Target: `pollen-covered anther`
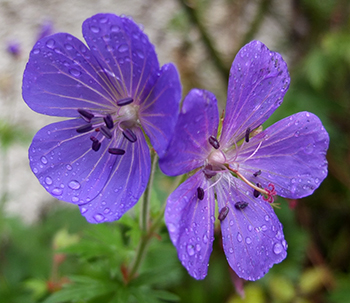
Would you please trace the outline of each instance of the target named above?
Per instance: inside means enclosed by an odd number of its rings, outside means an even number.
[[[103,119],[107,128],[109,129],[113,129],[114,125],[113,119],[111,115],[109,114],[107,114]]]
[[[253,194],[255,198],[258,198],[260,196],[260,192],[255,189],[254,188]],[[262,188],[261,184],[259,183],[260,182],[256,183],[256,186],[260,188]]]
[[[86,122],[91,122],[91,119],[94,118],[94,114],[93,114],[90,112],[86,110],[82,109],[78,109],[77,111]]]
[[[110,130],[105,126],[104,125],[100,127],[99,130],[103,136],[104,135],[106,138],[110,139],[112,138],[112,134]]]
[[[204,198],[204,193],[205,195],[203,188],[199,187],[197,189],[197,196],[199,200],[203,200]]]
[[[249,142],[250,135],[251,129],[249,126],[246,130],[245,137],[245,141],[248,142]]]
[[[77,128],[76,131],[79,133],[85,133],[91,131],[93,129],[93,125],[91,123],[87,123],[89,124],[86,124],[82,126]]]
[[[121,99],[117,101],[117,105],[120,106],[124,106],[129,104],[133,102],[133,98],[127,97],[122,99]]]
[[[108,151],[110,154],[117,155],[123,155],[125,154],[125,150],[117,148],[109,148]]]
[[[253,175],[255,177],[259,176],[261,174],[261,170],[256,171]]]
[[[274,198],[273,197],[277,195],[276,191],[275,190],[275,186],[273,184],[269,183],[267,188],[263,189],[267,192],[266,193],[263,198],[263,200],[268,201],[266,202],[272,203],[274,202]]]
[[[226,218],[229,212],[229,207],[225,206],[220,210],[218,217],[219,220],[222,221]]]
[[[216,149],[219,149],[220,145],[218,140],[213,136],[210,136],[208,139],[209,143]]]
[[[99,142],[99,141],[96,137],[92,136],[91,135],[90,139],[92,142],[92,148],[94,151],[98,151],[99,150],[101,146],[101,142]]]
[[[122,132],[125,138],[132,143],[136,142],[137,141],[137,137],[134,132],[130,129],[126,129]]]
[[[244,201],[240,201],[235,203],[235,208],[239,210],[242,210],[246,208],[249,204],[249,203]]]

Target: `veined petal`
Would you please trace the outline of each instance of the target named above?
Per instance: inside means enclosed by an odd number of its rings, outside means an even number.
[[[262,200],[255,200],[251,194],[246,194],[250,187],[228,173],[225,174],[215,187],[216,191],[219,208],[228,207],[229,211],[225,219],[221,221],[221,226],[223,246],[229,265],[236,273],[240,277],[247,280],[256,280],[262,277],[273,265],[282,261],[286,256],[287,243],[284,239],[282,226],[269,203]]]
[[[141,129],[135,128],[133,130],[137,138],[136,142],[132,143],[125,139],[122,140],[125,142],[125,154],[121,156],[113,155],[115,159],[108,176],[108,179],[100,193],[94,200],[89,203],[79,204],[81,212],[90,223],[98,223],[118,220],[124,213],[135,205],[143,193],[147,185],[150,173],[151,166],[149,149]]]
[[[59,33],[42,39],[36,43],[32,51],[23,76],[22,94],[23,98],[30,108],[37,112],[48,115],[54,116],[77,117],[79,116],[77,109],[82,108],[99,112],[105,112],[109,109],[115,107],[113,102],[114,96],[114,90],[105,74],[89,49],[79,40],[69,34]]]
[[[166,149],[173,134],[174,128],[178,117],[179,109],[179,105],[181,98],[181,86],[178,73],[175,66],[171,63],[163,66],[160,72],[160,75],[153,89],[140,107],[139,114],[140,121],[154,148],[161,158],[164,154]]]
[[[204,162],[212,148],[208,141],[209,137],[217,135],[218,122],[219,118],[218,115],[217,100],[213,94],[204,90],[192,89],[183,101],[183,106],[176,124],[173,137],[169,145],[168,150],[164,157],[160,158],[159,164],[161,169],[165,174],[173,176],[186,173],[204,164]]]
[[[177,188],[168,198],[165,213],[165,220],[171,240],[177,249],[179,259],[192,277],[199,279],[204,279],[207,274],[207,271],[210,255],[212,251],[212,245],[214,238],[214,226],[215,202],[213,189],[201,170],[188,179]],[[202,200],[198,196],[198,188],[204,189],[204,195]]]
[[[247,178],[253,182],[260,182],[265,188],[270,183],[274,185],[277,195],[288,198],[295,199],[304,197],[313,193],[316,188],[318,188],[327,175],[327,166],[326,153],[329,143],[329,136],[318,117],[311,113],[307,112],[300,112],[284,119],[271,126],[261,133],[250,139],[250,141],[240,153],[236,161],[240,163],[240,170]],[[259,170],[262,172],[257,177],[253,177],[253,173]],[[251,158],[250,156],[260,143],[262,144]]]
[[[270,51],[264,44],[258,41],[252,41],[241,49],[236,56],[232,64],[230,72],[226,110],[221,139],[221,144],[229,146],[243,138],[248,127],[254,129],[264,123],[282,102],[285,94],[289,86],[290,79],[286,63],[278,53]]]
[[[86,41],[103,70],[105,71],[116,90],[121,96],[134,98],[134,103],[137,104],[146,96],[156,80],[159,69],[159,63],[153,46],[138,25],[130,19],[126,17],[120,17],[113,14],[97,14],[84,21],[83,26],[83,35]]]
[[[101,222],[117,220],[125,211],[135,204],[142,193],[148,180],[150,169],[150,158],[148,148],[141,130],[137,130],[138,142],[132,143],[125,139],[121,133],[109,140],[93,130],[86,133],[77,133],[76,128],[86,124],[81,118],[48,125],[40,130],[35,136],[29,150],[30,166],[39,181],[50,194],[58,199],[76,204],[81,205],[81,210],[90,222],[97,223],[101,218]],[[97,152],[92,149],[91,135],[98,137],[101,143],[101,148]],[[125,150],[125,155],[111,155],[107,149],[116,147]],[[112,199],[110,195],[112,190],[117,191],[122,187],[119,194],[114,193]],[[119,202],[118,211],[114,209],[115,202]],[[106,208],[114,210],[107,214]],[[120,206],[123,202],[125,206]]]

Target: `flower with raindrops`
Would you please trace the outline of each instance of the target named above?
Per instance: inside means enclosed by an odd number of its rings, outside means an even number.
[[[194,89],[185,98],[167,153],[161,157],[159,162],[161,170],[166,174],[172,176],[189,173],[189,177],[169,196],[165,211],[165,220],[171,239],[177,249],[179,260],[193,278],[202,279],[207,275],[210,255],[213,247],[215,219],[215,199],[218,205],[218,219],[221,225],[222,242],[228,263],[238,276],[247,280],[255,280],[261,278],[273,265],[282,261],[286,257],[287,243],[284,237],[283,228],[273,209],[275,195],[291,199],[298,199],[312,194],[327,175],[326,153],[329,143],[329,136],[318,117],[308,112],[300,112],[284,119],[263,130],[262,125],[281,104],[290,82],[287,66],[281,55],[268,49],[264,44],[258,41],[252,41],[241,49],[234,60],[230,71],[226,109],[224,117],[220,120],[216,98],[212,93],[204,90]]]
[[[160,157],[165,151],[177,120],[179,103],[181,96],[181,87],[177,70],[173,64],[166,64],[160,68],[154,48],[141,28],[130,18],[111,14],[97,14],[83,22],[83,36],[88,46],[68,33],[59,33],[40,39],[33,48],[23,76],[23,98],[30,108],[39,113],[52,116],[66,117],[71,119],[51,124],[38,131],[29,149],[29,159],[31,168],[41,184],[55,198],[78,205],[83,216],[91,223],[98,223],[117,220],[139,200],[147,185],[151,169],[150,144]]]

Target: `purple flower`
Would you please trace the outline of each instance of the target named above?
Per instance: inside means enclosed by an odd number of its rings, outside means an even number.
[[[167,154],[160,159],[160,166],[163,172],[171,176],[187,173],[193,171],[188,179],[177,188],[168,198],[165,214],[165,219],[172,242],[176,246],[179,258],[191,276],[197,279],[203,279],[206,275],[214,238],[215,198],[218,203],[218,216],[221,226],[223,248],[230,266],[242,279],[253,280],[261,278],[274,264],[282,261],[286,256],[287,243],[284,238],[282,227],[270,203],[276,194],[287,198],[296,199],[312,194],[327,175],[327,162],[325,157],[329,142],[328,134],[317,117],[309,112],[297,113],[280,121],[263,131],[260,127],[281,103],[290,81],[286,64],[278,53],[272,52],[261,42],[253,41],[242,48],[237,55],[231,67],[226,112],[224,120],[220,123],[216,99],[212,93],[196,89],[191,91],[185,99]]]
[[[46,37],[37,42],[32,51],[23,76],[23,98],[30,108],[39,113],[47,115],[68,117],[72,119],[48,125],[40,130],[35,136],[29,150],[30,166],[36,176],[48,192],[56,198],[78,205],[82,213],[90,223],[96,223],[117,220],[136,203],[144,191],[148,181],[150,172],[150,153],[145,134],[158,154],[163,155],[177,119],[181,88],[177,71],[173,64],[167,64],[160,68],[154,48],[144,33],[131,19],[110,14],[98,14],[86,20],[83,24],[83,35],[89,47],[70,34],[60,33]]]
[[[37,41],[45,37],[50,35],[54,32],[53,28],[53,24],[51,20],[46,20],[40,24],[38,32],[36,39]]]

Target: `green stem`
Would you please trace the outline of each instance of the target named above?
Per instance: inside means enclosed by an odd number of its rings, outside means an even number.
[[[127,283],[133,279],[139,268],[145,255],[148,244],[152,234],[148,226],[149,222],[149,208],[151,197],[151,191],[154,179],[158,158],[157,154],[153,151],[151,151],[151,171],[149,181],[144,193],[143,198],[141,209],[140,225],[142,233],[140,242],[136,252],[136,255],[134,261],[131,266],[128,276]]]

